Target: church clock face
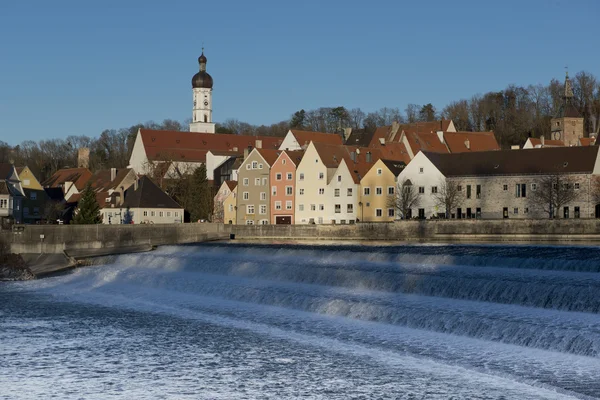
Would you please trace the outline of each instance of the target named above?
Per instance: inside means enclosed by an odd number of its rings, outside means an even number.
[[[560,132],[554,132],[554,138],[552,139],[556,140],[560,140]]]
[[[207,105],[209,104],[207,100],[205,100],[204,103],[205,106],[209,106]]]

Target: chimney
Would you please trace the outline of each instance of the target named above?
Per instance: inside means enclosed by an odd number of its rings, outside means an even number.
[[[89,166],[89,161],[90,149],[86,147],[82,148],[78,148],[78,159],[77,163],[79,168],[88,168]]]
[[[380,145],[385,145],[385,138],[379,138]]]
[[[464,143],[466,148],[470,150],[470,143],[469,139],[466,139]]]
[[[115,168],[111,168],[110,171],[111,175],[110,176],[110,180],[111,182],[115,180],[116,178],[117,173],[117,169]]]
[[[540,137],[542,148],[545,144],[545,139],[544,135],[541,135]]]
[[[360,154],[360,150],[358,147],[356,150],[356,154],[359,155]]]
[[[249,155],[250,151],[251,153],[252,148],[253,147],[249,146],[248,147],[244,149],[244,155],[243,159],[246,160]]]
[[[366,161],[367,163],[371,163],[372,161],[372,154],[371,152],[367,152],[366,155]]]
[[[353,151],[350,153],[351,159],[352,161],[356,163],[356,153],[357,152]]]
[[[441,143],[444,143],[444,132],[442,130],[438,130],[440,131],[437,131],[437,135]]]
[[[255,140],[255,146],[256,148],[261,149],[262,147],[262,140],[257,140],[259,139]]]
[[[237,152],[238,151],[238,147],[233,147],[232,151],[233,149],[233,152]]]

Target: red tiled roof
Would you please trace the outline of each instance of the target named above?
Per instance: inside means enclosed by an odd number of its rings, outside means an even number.
[[[381,158],[392,161],[401,161],[407,164],[410,162],[410,157],[404,144],[402,143],[387,143],[377,148],[381,154]]]
[[[451,153],[472,152],[482,151],[501,150],[493,132],[444,132],[444,139]],[[467,142],[469,146],[467,149]]]
[[[409,123],[405,124],[399,124],[395,135],[391,136],[393,126],[386,126],[377,128],[371,140],[370,145],[372,147],[380,146],[380,139],[385,138],[386,143],[391,141],[396,142],[400,142],[401,134],[403,132],[407,134],[430,134],[435,133],[438,131],[442,131],[446,132],[450,126],[451,120],[437,120],[439,121]]]
[[[545,139],[544,142],[544,147],[564,147],[565,145],[563,141],[557,140],[549,140]],[[542,142],[540,138],[530,138],[527,140],[529,140],[533,147],[540,146],[542,145]]]
[[[312,141],[315,142],[330,144],[335,145],[343,145],[342,137],[340,135],[332,133],[328,133],[308,131],[304,131],[295,129],[290,129],[297,141],[300,146],[307,145]]]
[[[405,132],[406,137],[411,148],[415,156],[420,150],[425,151],[440,153],[448,153],[449,151],[445,144],[441,140],[436,132],[430,133],[419,133],[412,131],[414,132]]]
[[[278,150],[261,148],[262,149],[256,149],[256,150],[262,157],[267,163],[270,166],[272,166],[278,158],[281,151]]]
[[[55,173],[48,179],[42,183],[42,187],[47,187],[54,188],[63,186],[67,182],[74,182],[75,186],[79,191],[83,190],[83,189],[92,176],[92,173],[86,168],[67,168],[59,170]]]
[[[304,150],[293,150],[295,151],[288,150],[283,151],[287,154],[290,159],[296,166],[296,168],[304,156],[305,152]]]
[[[596,139],[594,138],[580,138],[579,141],[580,146],[590,146],[595,145],[596,141]]]
[[[233,191],[237,185],[237,181],[227,180],[225,182],[231,191]]]
[[[142,140],[148,159],[152,161],[168,160],[188,162],[206,162],[206,154],[209,150],[216,151],[231,151],[235,148],[241,151],[249,146],[256,147],[256,140],[262,141],[261,146],[266,149],[277,149],[282,141],[282,137],[260,136],[254,136],[223,134],[217,134],[140,129],[140,133]]]
[[[116,175],[115,179],[111,181],[111,170],[109,169],[98,171],[94,173],[90,180],[92,184],[92,188],[96,191],[102,191],[115,190],[118,186],[133,169],[127,168],[121,168],[116,170]]]
[[[377,160],[381,159],[381,153],[379,149],[373,148],[367,148],[355,146],[333,145],[312,142],[326,168],[337,168],[343,159],[344,160],[353,177],[355,183],[359,183],[362,178]],[[371,153],[371,161],[367,163],[367,153]],[[356,161],[352,160],[351,152],[354,152]]]

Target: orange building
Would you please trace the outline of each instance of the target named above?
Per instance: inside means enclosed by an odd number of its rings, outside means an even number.
[[[271,224],[294,224],[295,194],[296,169],[305,151],[282,151],[276,161],[272,164],[270,172],[271,194],[271,201],[270,205],[271,209]]]

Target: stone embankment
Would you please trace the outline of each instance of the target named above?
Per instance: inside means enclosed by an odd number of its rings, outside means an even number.
[[[35,276],[27,266],[23,258],[17,254],[6,254],[4,255],[0,255],[0,281],[18,281],[35,279]]]

